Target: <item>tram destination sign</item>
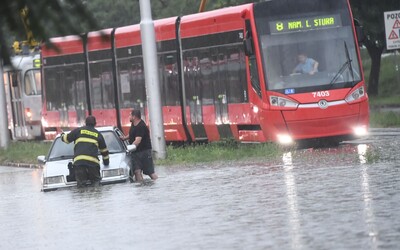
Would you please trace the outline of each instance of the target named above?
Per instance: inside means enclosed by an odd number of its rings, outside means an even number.
[[[342,25],[341,19],[339,13],[334,15],[330,15],[318,16],[302,18],[295,19],[277,20],[269,22],[270,32],[272,34],[288,33],[292,32],[312,30],[319,29],[323,29],[337,27],[341,27]]]
[[[384,12],[385,29],[386,39],[386,44],[387,50],[389,50],[400,49],[400,10],[396,11]]]

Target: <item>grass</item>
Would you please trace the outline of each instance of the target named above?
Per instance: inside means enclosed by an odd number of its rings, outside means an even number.
[[[178,147],[168,146],[167,149],[168,158],[164,160],[156,160],[156,165],[178,165],[187,164],[192,165],[201,162],[234,161],[252,159],[256,158],[261,159],[274,159],[277,155],[281,154],[282,150],[277,144],[271,143],[249,144],[244,144],[233,141],[225,141],[219,142],[205,144],[191,145]],[[29,141],[28,142],[22,141],[12,141],[8,149],[4,150],[0,150],[0,165],[6,165],[10,163],[14,163],[37,164],[37,155],[46,155],[51,145],[51,142]]]
[[[36,161],[38,155],[46,155],[48,152],[51,145],[51,142],[28,141],[12,141],[10,144],[8,149],[0,149],[0,164],[14,163],[18,163],[37,164],[37,159]]]
[[[390,112],[371,112],[370,117],[370,127],[377,128],[385,128],[396,127],[400,127],[400,113],[396,113],[392,111],[388,111]]]
[[[400,113],[394,112],[389,110],[384,112],[380,109],[383,107],[400,107],[400,53],[396,54],[392,53],[390,54],[386,54],[382,57],[381,62],[379,85],[379,92],[378,96],[369,96],[370,112],[370,126],[378,128],[396,127],[400,127]],[[371,66],[371,60],[366,49],[362,49],[361,53],[366,83],[368,83],[369,74]],[[396,70],[396,64],[399,64],[398,70]]]
[[[376,97],[370,97],[369,100],[370,107],[373,108],[386,107],[395,106],[400,107],[400,95],[393,95],[395,96],[390,96],[384,97],[380,96]],[[400,89],[400,84],[399,87]]]
[[[393,54],[386,54],[382,57],[381,62],[380,74],[379,83],[379,94],[376,98],[380,99],[400,97],[400,56],[399,52],[397,55]],[[368,83],[370,70],[371,66],[371,60],[365,48],[361,52],[363,67],[366,83]],[[400,104],[400,99],[397,100],[396,104]],[[398,64],[398,71],[396,71],[396,64]]]
[[[193,164],[201,162],[234,161],[258,158],[263,159],[272,159],[278,155],[281,154],[282,150],[277,144],[273,143],[245,144],[233,141],[224,141],[220,142],[215,142],[207,144],[193,145],[178,147],[167,146],[167,159],[163,160],[157,160],[156,164],[163,165],[186,164]]]

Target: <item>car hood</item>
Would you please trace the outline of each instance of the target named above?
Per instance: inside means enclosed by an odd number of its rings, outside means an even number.
[[[43,175],[45,177],[63,175],[65,176],[69,174],[68,163],[73,161],[71,160],[73,159],[65,159],[67,160],[49,161],[44,164]],[[110,154],[110,163],[108,166],[104,166],[102,161],[102,157],[100,156],[99,155],[100,163],[100,168],[103,169],[110,169],[124,167],[129,167],[129,156],[124,152],[125,153],[120,153]]]

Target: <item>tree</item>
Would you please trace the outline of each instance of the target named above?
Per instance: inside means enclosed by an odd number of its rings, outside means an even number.
[[[383,1],[369,0],[350,0],[354,17],[360,21],[364,27],[364,30],[366,34],[366,40],[363,42],[371,58],[371,68],[368,85],[368,94],[372,96],[378,95],[379,78],[380,74],[381,55],[385,49],[385,39],[384,16],[383,12],[394,10],[395,6],[399,6],[398,0],[387,0]]]
[[[38,0],[34,1],[26,0],[3,0],[0,6],[0,38],[1,52],[0,56],[4,60],[4,64],[10,64],[10,41],[6,38],[9,33],[17,34],[22,33],[25,29],[24,24],[21,20],[20,11],[27,6],[29,13],[27,19],[29,28],[33,33],[37,41],[48,41],[51,36],[58,36],[72,34],[78,34],[91,30],[98,29],[98,25],[81,0]],[[19,40],[25,40],[25,35],[24,38]]]

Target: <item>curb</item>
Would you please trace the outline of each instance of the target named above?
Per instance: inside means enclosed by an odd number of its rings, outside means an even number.
[[[37,169],[43,169],[43,166],[38,164],[21,163],[14,163],[10,162],[6,162],[2,164],[3,166],[14,167],[24,168]]]

